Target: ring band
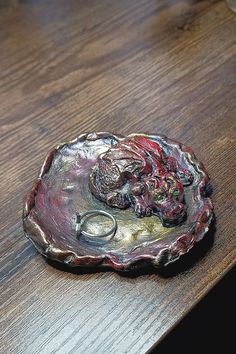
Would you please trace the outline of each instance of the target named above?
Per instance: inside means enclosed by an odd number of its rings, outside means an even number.
[[[80,214],[76,212],[76,232],[78,237],[81,233],[82,234],[87,237],[94,238],[98,237],[101,238],[106,237],[111,235],[114,236],[117,229],[117,222],[114,216],[111,214],[105,211],[101,210],[90,210]],[[92,234],[84,230],[83,229],[83,225],[87,219],[101,215],[105,216],[111,220],[112,222],[112,226],[110,230],[106,232],[99,234]]]

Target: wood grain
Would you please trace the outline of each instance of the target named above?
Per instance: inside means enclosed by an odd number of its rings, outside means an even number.
[[[119,0],[84,1],[66,0],[0,0],[0,112],[1,122],[0,189],[1,251],[1,301],[2,305],[1,346],[3,353],[144,353],[160,340],[235,263],[234,182],[235,178],[236,54],[236,16],[220,1],[175,0]],[[212,180],[214,192],[212,197],[217,219],[215,236],[211,235],[176,265],[157,273],[145,272],[126,277],[111,271],[70,273],[56,268],[46,262],[23,235],[21,218],[23,198],[35,179],[47,151],[54,145],[77,136],[84,131],[105,131],[124,134],[134,132],[162,133],[191,146],[207,168]]]

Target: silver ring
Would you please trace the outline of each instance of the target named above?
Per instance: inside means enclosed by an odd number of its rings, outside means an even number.
[[[94,238],[99,237],[97,238],[101,238],[106,237],[111,235],[114,236],[117,229],[117,222],[114,216],[111,214],[105,211],[101,210],[90,210],[83,213],[76,213],[76,232],[78,237],[81,233],[82,234],[87,237]],[[84,230],[83,231],[83,226],[86,220],[93,217],[98,216],[98,215],[102,215],[107,217],[112,221],[112,225],[111,229],[106,232],[99,234],[92,234]]]

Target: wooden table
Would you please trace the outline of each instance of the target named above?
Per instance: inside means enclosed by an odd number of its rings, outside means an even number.
[[[222,2],[187,0],[108,0],[94,1],[56,0],[52,1],[34,0],[0,0],[0,51],[1,183],[0,188],[1,256],[2,348],[2,353],[144,353],[169,332],[235,263],[235,226],[233,216],[233,186],[235,179],[235,159],[236,77],[236,17]],[[192,147],[211,175],[214,192],[212,197],[217,219],[215,234],[211,233],[189,254],[177,263],[162,271],[150,273],[151,270],[126,276],[110,271],[69,273],[51,266],[35,250],[31,243],[24,237],[21,219],[23,197],[31,187],[47,151],[54,145],[76,136],[85,131],[112,131],[123,134],[133,132],[148,132],[165,134]]]

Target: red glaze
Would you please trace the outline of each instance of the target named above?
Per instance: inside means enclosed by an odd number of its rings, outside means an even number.
[[[153,214],[157,215],[165,226],[169,226],[180,223],[186,215],[186,208],[184,200],[184,186],[191,184],[193,177],[189,171],[180,165],[176,159],[166,154],[159,144],[144,136],[136,136],[121,140],[107,151],[99,156],[97,163],[93,169],[89,179],[91,191],[96,197],[110,206],[122,209],[132,206],[137,217],[151,216]]]
[[[108,133],[93,133],[82,135],[73,142],[60,145],[49,153],[43,165],[39,176],[25,200],[23,216],[23,223],[26,236],[31,240],[39,251],[46,257],[73,267],[82,266],[95,266],[99,265],[108,266],[120,271],[136,268],[149,264],[157,267],[166,265],[174,261],[187,252],[200,240],[206,235],[213,216],[213,209],[210,198],[206,197],[205,192],[209,178],[202,165],[197,160],[192,150],[177,142],[163,136],[145,135],[131,135],[126,138]],[[131,161],[136,158],[139,168],[137,177],[130,178],[133,196],[140,196],[139,177],[141,173],[142,182],[150,192],[152,179],[155,190],[162,187],[170,173],[181,195],[184,194],[187,210],[187,217],[183,224],[169,229],[168,233],[160,238],[154,233],[150,241],[146,239],[123,244],[117,237],[123,224],[126,228],[126,221],[134,220],[131,212],[109,207],[92,196],[88,188],[88,178],[92,168],[95,167],[103,152],[105,155],[109,151],[117,151],[117,162],[122,162],[122,155],[124,164],[127,168],[127,156],[126,151],[130,153]],[[103,208],[115,213],[118,223],[118,229],[113,242],[89,244],[84,238],[78,239],[75,232],[75,211]],[[154,220],[153,218],[135,219],[134,224],[146,226],[145,222]],[[141,195],[145,202],[149,200],[149,196],[145,192]],[[185,176],[191,185],[185,186],[186,181],[180,179]],[[127,226],[126,237],[132,231]],[[171,188],[165,187],[167,193],[171,194]],[[178,176],[178,171],[182,171],[182,176]],[[145,151],[149,154],[147,159]],[[169,207],[165,211],[169,213]]]

